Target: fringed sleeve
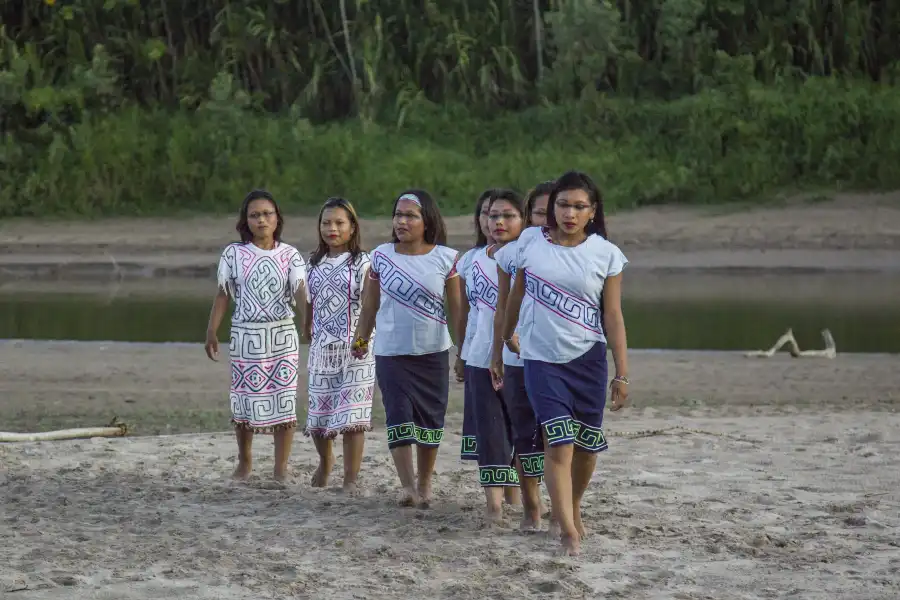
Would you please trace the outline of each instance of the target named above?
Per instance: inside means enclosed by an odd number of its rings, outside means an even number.
[[[296,296],[302,284],[306,289],[305,283],[307,272],[306,263],[298,251],[294,250],[289,263],[288,272],[288,280],[290,288],[291,300],[292,304],[296,306]],[[308,290],[306,293],[308,299]]]
[[[234,263],[234,252],[232,247],[228,246],[224,251],[219,261],[217,273],[217,279],[218,289],[224,292],[235,299],[235,274],[233,269]]]

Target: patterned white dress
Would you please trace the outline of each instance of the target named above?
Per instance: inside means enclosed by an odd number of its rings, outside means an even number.
[[[270,433],[278,430],[296,427],[296,394],[298,367],[299,340],[294,320],[294,298],[306,276],[306,264],[296,248],[280,242],[271,250],[264,250],[251,243],[232,243],[224,249],[218,265],[218,286],[234,299],[235,307],[232,317],[229,353],[231,364],[230,400],[233,426],[261,433]]]
[[[318,263],[307,270],[307,296],[312,306],[313,319],[309,358],[308,401],[309,408],[305,433],[316,437],[333,438],[340,434],[371,430],[371,414],[375,382],[375,359],[372,352],[360,360],[350,356],[350,345],[360,316],[363,287],[370,267],[370,257],[363,251],[354,260],[348,252],[335,257],[326,256]]]

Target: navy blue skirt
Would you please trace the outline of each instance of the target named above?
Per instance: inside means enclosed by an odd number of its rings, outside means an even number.
[[[542,428],[547,443],[550,447],[565,444],[574,444],[580,451],[599,452],[607,449],[608,445],[602,430],[603,418],[606,400],[608,371],[606,343],[598,342],[584,354],[568,363],[559,364],[533,360],[524,360],[525,383],[528,395],[536,417]]]
[[[460,455],[461,460],[477,460],[478,456],[477,452],[476,431],[471,382],[469,377],[465,377],[464,384],[464,407],[463,424]]]
[[[541,430],[530,402],[527,392],[523,367],[505,365],[502,392],[511,423],[513,448],[522,466],[522,473],[528,477],[542,477],[544,470],[544,456]]]
[[[376,375],[385,411],[388,447],[392,448],[413,444],[437,448],[442,440],[449,393],[449,367],[448,350],[432,354],[403,356],[375,356]]]

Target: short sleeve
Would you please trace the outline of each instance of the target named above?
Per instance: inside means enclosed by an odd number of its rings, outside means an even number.
[[[514,252],[507,262],[510,269],[520,270],[524,268],[526,253],[528,247],[534,238],[536,234],[541,235],[541,228],[537,227],[529,227],[523,231],[516,243]]]
[[[235,255],[233,245],[229,245],[224,249],[219,261],[217,271],[217,279],[218,289],[224,292],[234,298],[235,294],[235,278],[234,261]]]
[[[380,274],[378,268],[381,261],[378,260],[379,253],[378,250],[375,250],[372,255],[370,261],[370,266],[368,271],[368,275],[369,279],[376,281],[380,281]]]
[[[307,276],[307,272],[306,263],[298,251],[294,248],[288,262],[288,279],[292,296],[295,296],[302,283],[306,287],[305,283]],[[308,299],[309,295],[308,288],[306,294]]]
[[[459,262],[459,254],[460,253],[456,252],[452,260],[451,266],[446,277],[446,280],[449,280],[460,275],[457,267]]]
[[[610,244],[611,248],[610,256],[607,268],[607,277],[613,277],[620,274],[628,263],[628,261],[624,254],[617,246]]]
[[[511,242],[502,247],[494,253],[494,258],[499,268],[504,272],[511,275],[515,271],[514,260],[516,253],[517,244],[515,242]]]

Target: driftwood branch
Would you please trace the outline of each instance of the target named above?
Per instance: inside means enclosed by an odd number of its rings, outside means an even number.
[[[793,358],[820,357],[832,359],[836,357],[836,343],[829,329],[824,329],[821,333],[825,346],[823,350],[811,350],[801,351],[791,328],[789,328],[776,342],[770,349],[753,351],[745,353],[747,357],[770,358],[787,344],[789,346],[788,351]]]
[[[0,443],[19,442],[52,441],[79,439],[98,437],[121,437],[127,435],[128,427],[125,423],[119,423],[115,417],[110,424],[104,427],[78,428],[32,433],[6,432],[0,432]]]

